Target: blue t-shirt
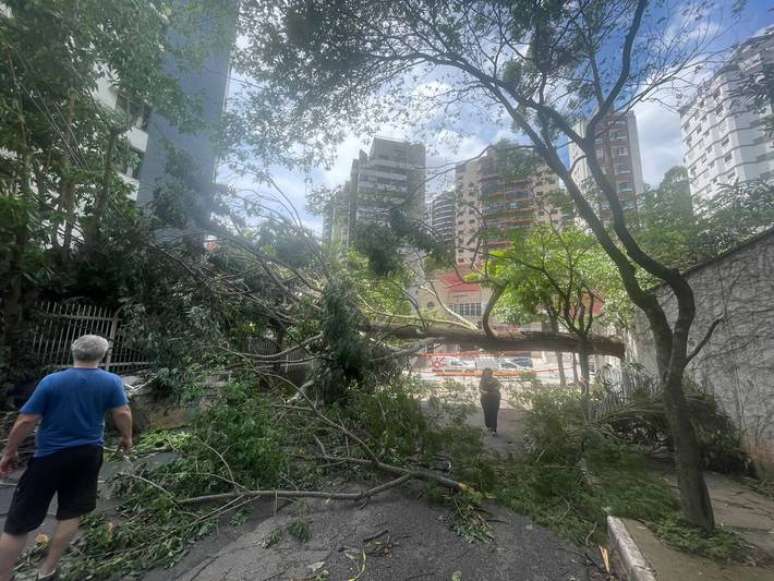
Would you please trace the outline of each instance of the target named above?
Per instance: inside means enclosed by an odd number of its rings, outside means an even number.
[[[102,445],[104,440],[104,415],[108,410],[126,405],[128,401],[123,386],[120,376],[95,368],[70,368],[46,376],[38,385],[30,398],[20,411],[22,414],[41,415],[42,419],[37,435],[37,449],[34,457],[46,456],[66,448],[84,445]]]

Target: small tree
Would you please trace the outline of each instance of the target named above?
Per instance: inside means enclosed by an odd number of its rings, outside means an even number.
[[[533,317],[545,316],[552,326],[560,325],[578,338],[578,354],[581,372],[581,384],[584,409],[588,413],[590,377],[591,334],[604,322],[611,323],[625,296],[613,264],[594,238],[581,230],[572,227],[558,230],[549,226],[538,226],[522,236],[515,236],[511,247],[502,251],[493,251],[487,273],[504,291],[498,304],[500,308],[512,313],[523,313]]]

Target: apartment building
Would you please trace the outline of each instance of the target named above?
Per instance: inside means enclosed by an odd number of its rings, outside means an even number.
[[[451,251],[454,249],[456,236],[456,208],[457,196],[454,190],[437,194],[428,204],[426,215],[426,224],[429,225],[438,241]]]
[[[636,117],[632,111],[610,113],[600,124],[595,142],[597,158],[606,174],[610,177],[625,211],[631,213],[637,213],[639,196],[644,192],[644,184]],[[608,203],[597,187],[586,159],[585,155],[575,143],[570,143],[569,150],[573,179],[581,188],[603,221],[610,221],[612,217]],[[584,138],[586,134],[586,122],[579,122],[574,129]]]
[[[357,159],[353,160],[349,180],[334,197],[325,212],[323,232],[327,241],[349,245],[358,225],[371,223],[384,224],[388,222],[390,209],[401,208],[410,219],[422,221],[425,208],[425,145],[375,137],[368,153],[361,150]]]
[[[770,26],[761,34],[749,39],[734,50],[727,62],[709,79],[700,86],[692,100],[680,109],[685,165],[688,169],[691,193],[697,199],[706,198],[716,193],[725,185],[756,179],[774,179],[774,138],[764,130],[764,118],[772,114],[772,103],[765,104],[763,108],[758,108],[740,92],[741,80],[763,73],[766,67],[769,75],[774,64],[774,26]]]
[[[552,203],[550,194],[560,188],[558,179],[543,163],[537,163],[535,169],[526,174],[519,174],[512,166],[512,158],[500,146],[490,148],[482,157],[457,165],[456,174],[458,198],[457,207],[456,238],[457,246],[456,259],[458,264],[467,264],[481,260],[484,252],[509,245],[511,233],[515,230],[528,228],[538,223],[554,223],[560,227],[565,218],[561,210]]]
[[[172,149],[183,152],[192,159],[198,178],[197,190],[208,194],[212,188],[215,177],[217,158],[214,136],[224,109],[230,71],[230,50],[214,50],[207,55],[198,67],[178,67],[171,57],[162,64],[166,73],[177,80],[182,91],[197,102],[199,127],[194,131],[182,131],[161,113],[153,110],[146,104],[132,99],[118,89],[119,83],[108,72],[99,79],[96,90],[96,97],[103,106],[126,113],[132,125],[125,135],[129,144],[131,155],[126,167],[121,172],[123,177],[132,187],[132,197],[140,206],[153,202],[154,192],[167,174],[168,153]],[[210,22],[204,18],[197,33],[202,37],[215,33]],[[178,42],[185,42],[185,38],[177,37]]]

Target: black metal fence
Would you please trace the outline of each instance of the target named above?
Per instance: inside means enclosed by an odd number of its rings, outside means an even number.
[[[148,367],[148,362],[141,352],[129,346],[124,327],[121,320],[120,311],[92,305],[73,303],[44,302],[36,305],[35,312],[35,321],[31,343],[31,354],[41,366],[52,369],[69,366],[71,362],[70,348],[73,341],[80,336],[87,334],[95,334],[105,337],[110,343],[111,347],[101,367],[117,373],[136,371]]]

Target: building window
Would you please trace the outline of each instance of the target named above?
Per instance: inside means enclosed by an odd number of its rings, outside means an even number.
[[[732,155],[733,154],[729,153],[724,156],[724,161],[727,163],[732,161]]]
[[[480,302],[478,303],[471,303],[453,304],[449,305],[450,309],[456,313],[463,316],[472,317],[480,317],[482,314],[482,306]]]
[[[628,155],[628,148],[623,146],[618,146],[620,147],[615,148],[615,151],[616,155],[620,156],[624,156]]]

